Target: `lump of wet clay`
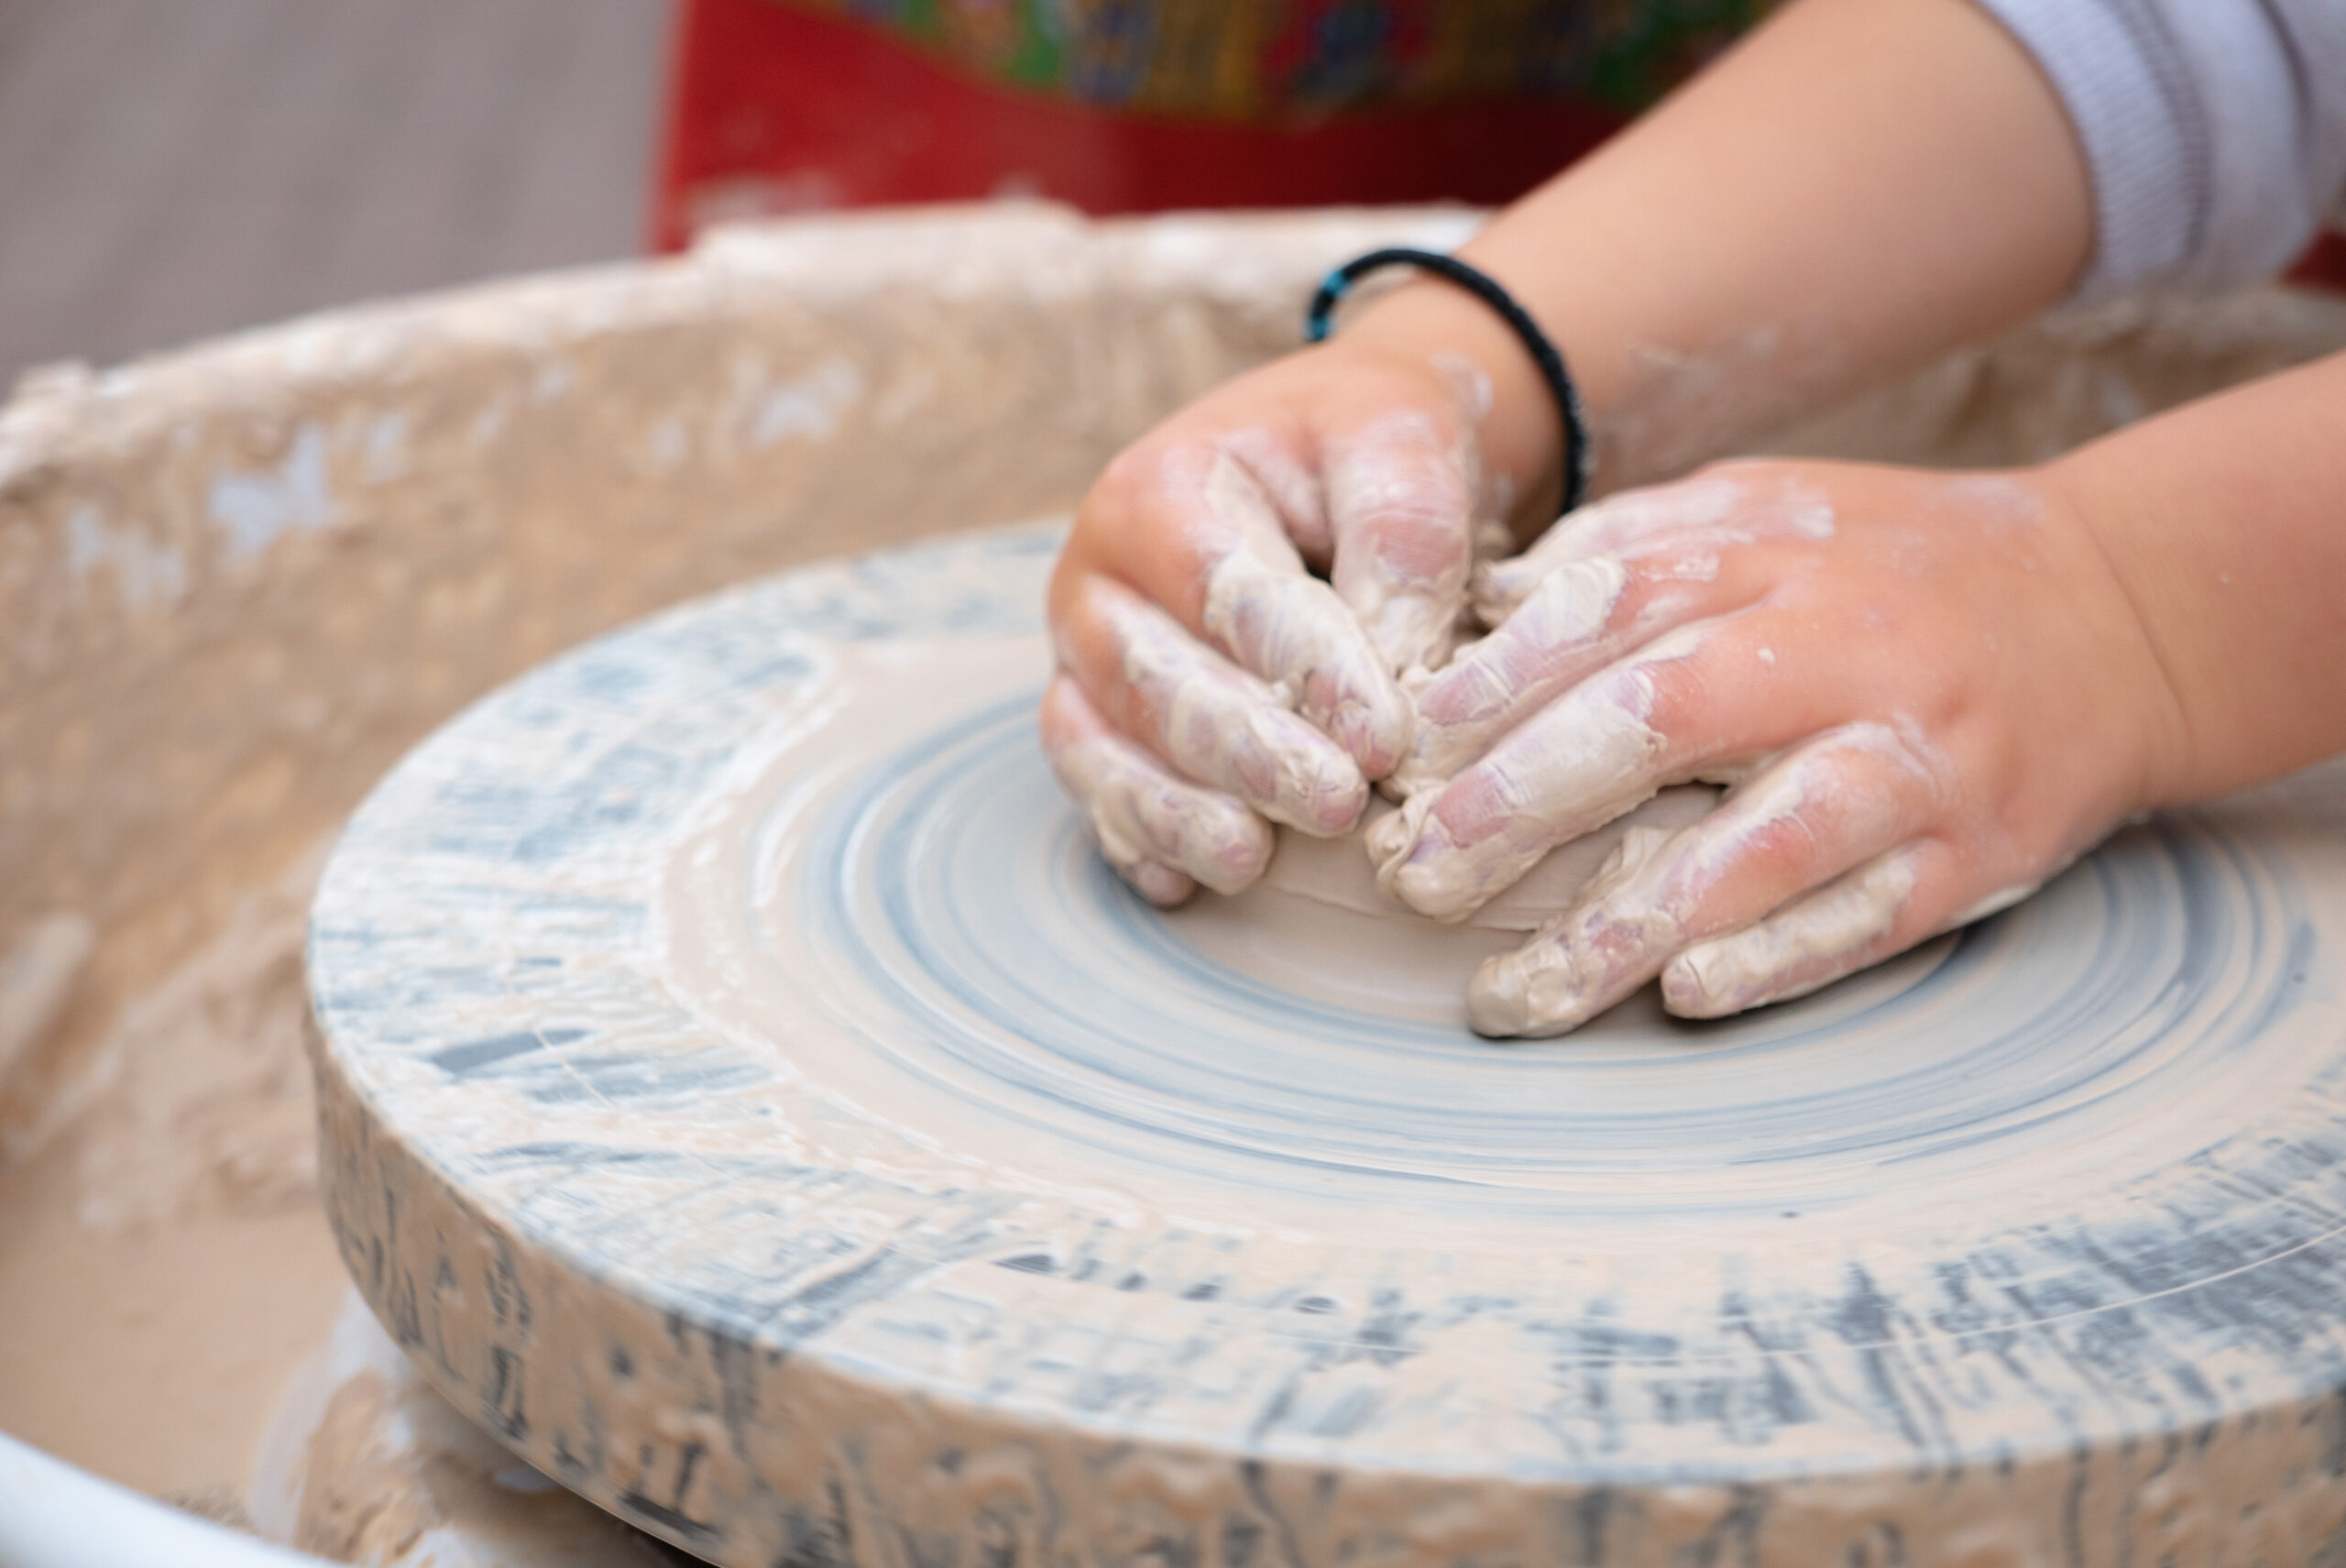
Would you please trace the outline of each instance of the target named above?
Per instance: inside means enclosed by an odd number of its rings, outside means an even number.
[[[1707,813],[1722,793],[1709,784],[1688,784],[1667,788],[1633,811],[1553,850],[1522,878],[1468,916],[1465,924],[1491,930],[1530,931],[1570,905],[1632,829],[1648,828],[1674,833]],[[1401,920],[1432,922],[1379,889],[1364,839],[1375,823],[1398,808],[1376,798],[1354,831],[1332,839],[1317,839],[1286,827],[1279,828],[1273,857],[1259,885],[1360,914]]]

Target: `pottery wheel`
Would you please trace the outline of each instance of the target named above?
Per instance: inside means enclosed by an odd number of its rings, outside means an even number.
[[[1047,664],[1037,609],[1057,533],[1032,530],[965,538],[783,577],[690,605],[556,660],[461,715],[387,777],[352,822],[318,894],[311,946],[329,1210],[357,1284],[428,1378],[543,1471],[644,1529],[727,1565],[1313,1568],[1325,1564],[2198,1564],[2336,1561],[2346,1497],[2346,780],[2335,770],[2129,829],[2024,905],[1802,1003],[1694,1026],[1638,1001],[1563,1041],[1480,1042],[1423,976],[1230,927],[1225,911],[1153,913],[1107,872],[1037,754],[1031,711]]]

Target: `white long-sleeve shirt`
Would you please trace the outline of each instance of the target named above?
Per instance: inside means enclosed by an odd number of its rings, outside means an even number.
[[[2264,279],[2287,266],[2346,193],[2346,0],[1976,0],[2028,48],[2057,92],[2077,132],[2090,170],[2096,209],[2096,246],[2077,294],[2088,300],[2149,288],[2204,292]]]

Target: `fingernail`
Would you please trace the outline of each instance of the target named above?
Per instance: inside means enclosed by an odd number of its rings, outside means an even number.
[[[1359,819],[1367,803],[1368,786],[1356,769],[1347,768],[1343,775],[1323,776],[1314,784],[1310,808],[1318,834],[1324,837],[1333,837],[1349,831]]]
[[[1417,912],[1439,922],[1451,923],[1462,919],[1480,905],[1486,882],[1464,852],[1451,844],[1439,821],[1430,817],[1414,843],[1398,859],[1388,879],[1388,892]]]
[[[1522,861],[1497,838],[1470,850],[1453,842],[1448,827],[1431,809],[1439,796],[1424,793],[1407,799],[1400,809],[1373,827],[1368,848],[1376,864],[1378,890],[1430,918],[1449,924],[1464,918],[1482,904],[1489,892],[1508,883],[1540,856]]]
[[[1332,837],[1350,830],[1366,805],[1368,786],[1350,757],[1327,746],[1287,748],[1284,755],[1267,758],[1274,774],[1260,807],[1265,815],[1318,837]]]
[[[1345,701],[1328,718],[1328,734],[1356,762],[1364,777],[1372,780],[1388,776],[1408,754],[1415,727],[1414,712],[1397,694],[1376,693],[1365,698]]]
[[[1204,836],[1209,840],[1204,850],[1183,855],[1180,863],[1197,881],[1218,894],[1228,895],[1243,890],[1263,875],[1274,849],[1274,834],[1262,820],[1248,814],[1231,823],[1218,824]]]
[[[1713,946],[1708,943],[1678,955],[1666,965],[1660,979],[1665,1009],[1674,1015],[1691,1018],[1706,1018],[1725,1015],[1741,1010],[1745,1003],[1732,997],[1721,998],[1714,988],[1719,978],[1706,973]]]
[[[1351,756],[1312,731],[1287,750],[1281,781],[1287,819],[1304,831],[1329,837],[1350,830],[1365,808],[1368,793],[1367,783]]]
[[[1518,954],[1500,954],[1482,963],[1468,987],[1467,1006],[1470,1026],[1478,1034],[1493,1037],[1518,1037],[1527,1033],[1530,1020],[1529,983]]]
[[[1513,989],[1521,992],[1524,1019],[1518,1032],[1534,1036],[1553,1036],[1577,1027],[1612,1003],[1615,970],[1606,963],[1603,950],[1605,927],[1600,916],[1584,915],[1578,917],[1579,933],[1562,924],[1545,927],[1528,947],[1493,959],[1485,968],[1504,962],[1509,966]],[[1591,929],[1598,934],[1592,941],[1583,939]]]
[[[1694,1019],[1728,1016],[1775,999],[1788,986],[1792,967],[1766,951],[1766,925],[1735,934],[1697,944],[1672,957],[1660,978],[1665,1009],[1675,1015]]]
[[[1154,809],[1147,813],[1149,836],[1156,861],[1224,895],[1238,892],[1260,875],[1267,862],[1272,846],[1272,833],[1263,819],[1231,802],[1187,803],[1168,795],[1154,802]]]

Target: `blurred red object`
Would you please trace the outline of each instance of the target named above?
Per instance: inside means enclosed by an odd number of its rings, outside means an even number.
[[[2346,236],[2335,231],[2324,231],[2286,274],[2286,281],[2301,286],[2346,292]]]
[[[1019,85],[976,71],[889,27],[833,7],[875,0],[682,0],[652,216],[654,246],[675,251],[712,222],[842,207],[1031,195],[1065,202],[1096,214],[1195,208],[1453,201],[1495,205],[1513,199],[1595,146],[1725,38],[1765,11],[1765,0],[1671,0],[1678,20],[1658,27],[1639,21],[1636,4],[1585,8],[1612,17],[1625,37],[1566,38],[1563,51],[1615,52],[1593,71],[1606,96],[1515,92],[1353,107],[1301,106],[1255,117],[1156,112]],[[1264,38],[1263,64],[1291,72],[1354,10],[1386,18],[1387,55],[1423,50],[1431,0],[1287,0],[1282,27]],[[2346,236],[2325,232],[2286,274],[2298,285],[2346,292]],[[945,0],[961,31],[1017,8],[1014,0]],[[1116,0],[1141,16],[1164,0]]]
[[[1627,117],[1576,99],[1519,95],[1416,106],[1391,106],[1260,124],[1136,112],[1001,84],[961,71],[882,28],[842,16],[766,0],[686,0],[682,7],[654,215],[654,243],[674,250],[711,222],[822,208],[1014,196],[1052,198],[1099,214],[1185,208],[1440,201],[1499,203],[1523,192],[1606,137]]]

